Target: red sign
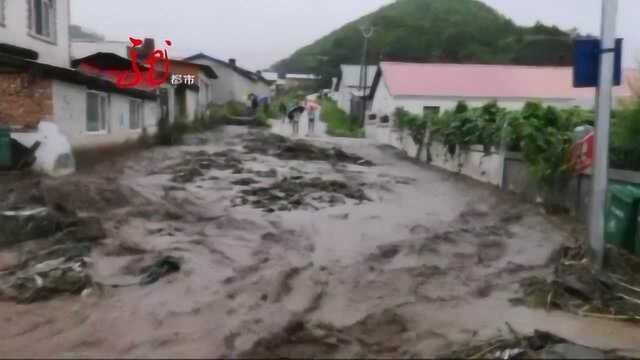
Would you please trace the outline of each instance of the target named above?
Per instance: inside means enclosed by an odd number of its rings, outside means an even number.
[[[581,140],[572,146],[570,154],[571,155],[570,164],[571,168],[575,174],[581,173],[589,169],[593,165],[594,157],[595,135],[593,131]]]
[[[116,85],[121,88],[132,88],[141,85],[142,83],[151,88],[156,88],[166,83],[170,76],[170,61],[168,55],[167,50],[162,50],[154,49],[147,57],[145,61],[149,68],[145,77],[139,68],[138,61],[138,53],[137,48],[143,44],[143,40],[130,37],[131,46],[129,55],[131,60],[133,75],[129,72],[124,72],[120,74],[117,79]],[[156,66],[159,61],[163,63],[159,78],[156,77]],[[164,42],[169,47],[173,44],[169,39]]]

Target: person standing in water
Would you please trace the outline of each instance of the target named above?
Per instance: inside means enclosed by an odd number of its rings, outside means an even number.
[[[308,116],[308,133],[312,135],[315,131],[316,109],[316,108],[313,103],[313,102],[307,100],[306,103],[306,109]]]
[[[288,111],[288,118],[290,122],[291,122],[293,135],[296,136],[299,134],[299,121],[302,114],[305,110],[304,106],[298,104]]]

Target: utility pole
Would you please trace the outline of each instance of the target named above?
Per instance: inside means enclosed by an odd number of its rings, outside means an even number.
[[[615,58],[615,43],[618,6],[618,0],[602,0],[602,22],[599,83],[597,91],[597,115],[594,164],[593,169],[591,202],[589,228],[589,240],[593,258],[594,270],[598,272],[602,270],[605,250],[605,241],[604,236],[605,224],[604,211],[606,204],[606,197],[608,185],[609,145],[610,122],[612,102],[612,93]]]
[[[362,34],[364,38],[364,46],[362,60],[361,64],[360,79],[360,88],[362,91],[362,95],[361,100],[362,104],[360,124],[363,128],[365,124],[366,109],[367,99],[368,91],[367,93],[368,77],[368,65],[367,61],[368,47],[368,40],[372,37],[374,32],[374,28],[363,25],[361,28]]]

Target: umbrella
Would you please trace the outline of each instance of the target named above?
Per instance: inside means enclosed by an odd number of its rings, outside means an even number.
[[[296,115],[296,114],[300,114],[304,113],[305,109],[305,107],[298,105],[295,106],[289,109],[287,115],[289,119],[293,119]]]

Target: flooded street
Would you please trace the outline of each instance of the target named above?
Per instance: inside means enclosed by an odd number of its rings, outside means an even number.
[[[90,274],[97,286],[79,296],[64,296],[28,305],[0,302],[0,347],[3,357],[326,357],[432,357],[474,340],[487,339],[507,329],[506,322],[522,334],[544,329],[582,345],[633,352],[640,342],[640,332],[634,324],[581,318],[572,315],[513,306],[509,300],[519,295],[518,282],[526,277],[551,274],[560,247],[571,239],[573,228],[565,219],[548,217],[541,210],[493,188],[410,161],[391,148],[377,146],[369,140],[314,138],[314,144],[326,151],[284,145],[283,139],[237,127],[227,127],[211,134],[207,145],[151,149],[67,178],[46,181],[51,188],[65,187],[61,200],[72,201],[79,212],[97,215],[103,222],[107,237],[92,248],[89,264]],[[164,274],[149,285],[139,285],[140,274],[160,257],[179,259],[179,270]],[[3,270],[16,254],[5,251],[0,259]],[[279,152],[273,152],[273,143],[282,142]]]

